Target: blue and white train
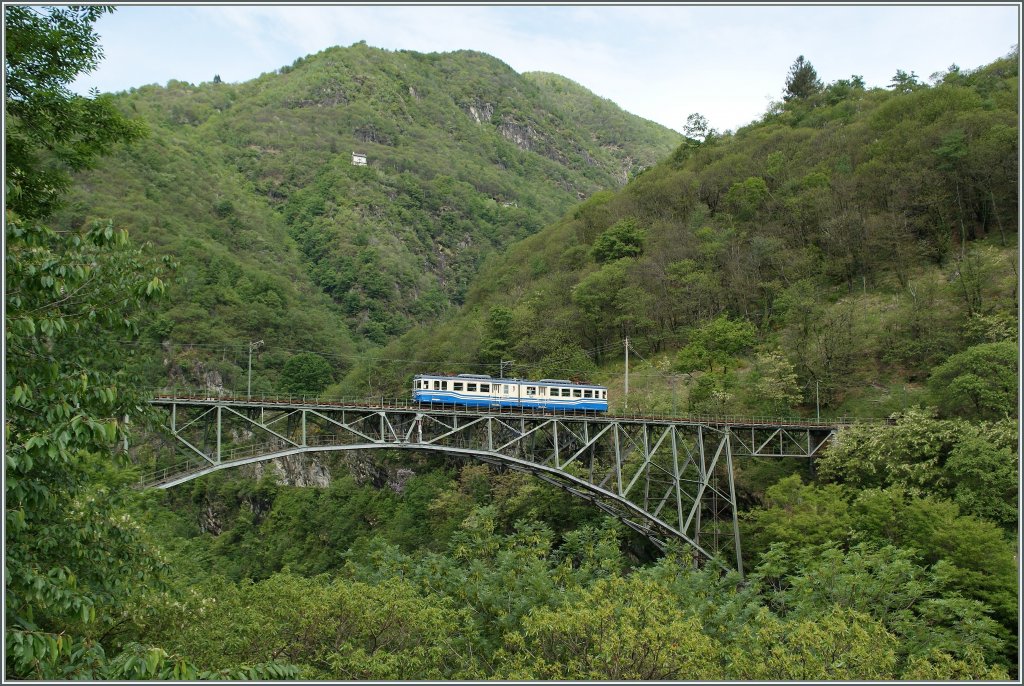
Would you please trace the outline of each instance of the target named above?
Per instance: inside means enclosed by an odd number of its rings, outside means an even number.
[[[548,410],[606,412],[608,408],[607,388],[603,386],[575,383],[567,380],[543,379],[536,381],[517,379],[494,378],[488,375],[464,374],[454,375],[419,374],[413,378],[413,400],[422,403],[435,403],[494,408],[535,408]]]

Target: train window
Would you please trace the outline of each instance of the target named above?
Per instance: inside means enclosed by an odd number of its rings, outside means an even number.
[[[466,388],[467,392],[476,392],[477,387],[477,383],[467,383]]]
[[[488,384],[480,384],[480,391],[483,392],[490,392],[490,385]]]
[[[564,388],[562,389],[561,390],[561,396],[564,397],[569,397],[570,395],[570,389]]]
[[[593,396],[593,391],[588,389],[584,391],[584,397],[587,398],[592,398]]]
[[[507,385],[503,385],[503,391],[501,391],[505,394],[508,394],[509,392],[509,386]]]
[[[448,383],[446,382],[448,381],[442,381],[441,384],[441,390],[447,390]]]
[[[602,399],[607,399],[607,391],[602,391]]]
[[[536,387],[526,387],[526,395],[531,396],[535,396],[537,391],[536,392]]]
[[[582,397],[582,393],[581,389],[573,389],[573,397],[579,398]]]
[[[433,390],[439,390],[440,388],[440,383],[438,380],[434,380],[433,385]]]
[[[463,389],[463,383],[461,382],[453,382],[453,391],[462,391]]]

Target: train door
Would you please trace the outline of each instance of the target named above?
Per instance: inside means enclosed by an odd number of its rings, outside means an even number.
[[[500,385],[494,382],[487,384],[481,384],[481,391],[487,386],[487,396],[488,406],[491,408],[496,408],[500,407]]]

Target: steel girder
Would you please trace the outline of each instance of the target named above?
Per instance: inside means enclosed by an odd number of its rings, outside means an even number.
[[[177,446],[184,448],[190,459],[142,477],[144,487],[169,488],[221,469],[305,453],[380,449],[432,451],[456,455],[528,473],[592,503],[664,549],[673,540],[691,546],[699,557],[743,572],[734,476],[734,459],[745,457],[814,457],[835,433],[834,427],[822,426],[731,424],[699,421],[546,414],[534,411],[495,412],[410,406],[378,407],[316,403],[289,404],[260,401],[159,397],[152,404],[167,411],[166,427]]]

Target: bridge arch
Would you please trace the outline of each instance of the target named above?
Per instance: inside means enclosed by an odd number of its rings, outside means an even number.
[[[291,456],[329,452],[385,450],[389,449],[439,453],[473,459],[527,473],[587,501],[623,522],[628,527],[647,538],[663,552],[671,539],[676,539],[692,547],[697,554],[706,560],[716,559],[715,555],[687,536],[675,530],[672,526],[633,503],[610,492],[597,487],[578,477],[560,470],[496,453],[460,448],[444,448],[430,445],[365,443],[358,444],[293,448],[199,467],[186,473],[180,473],[159,484],[158,488],[167,489],[218,471]],[[728,566],[718,561],[723,568],[729,570]]]

